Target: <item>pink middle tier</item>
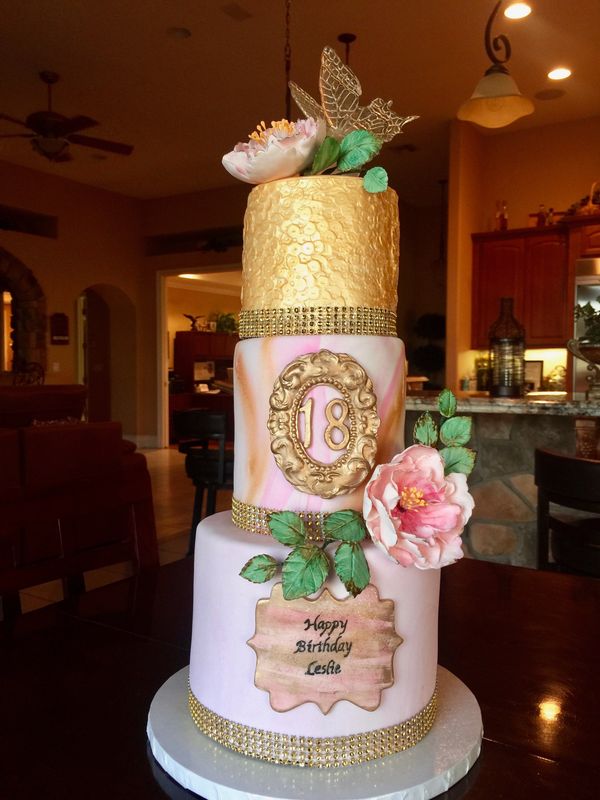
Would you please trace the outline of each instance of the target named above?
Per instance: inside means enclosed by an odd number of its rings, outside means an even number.
[[[377,435],[377,463],[386,462],[403,449],[405,378],[405,355],[403,343],[395,337],[372,336],[330,335],[326,336],[290,336],[259,338],[242,341],[236,347],[234,363],[235,399],[235,442],[234,495],[239,501],[268,509],[319,512],[330,512],[342,509],[362,509],[363,485],[346,494],[327,499],[302,492],[287,481],[276,463],[270,448],[271,439],[267,424],[270,409],[269,401],[276,380],[287,365],[298,357],[324,349],[352,356],[366,371],[372,382],[377,401],[377,412],[381,422]],[[330,396],[328,387],[318,387],[326,401]],[[317,449],[311,455],[318,460],[327,457]]]

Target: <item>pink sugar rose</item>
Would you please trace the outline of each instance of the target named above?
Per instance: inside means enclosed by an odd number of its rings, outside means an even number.
[[[232,176],[251,184],[260,184],[297,175],[311,165],[315,153],[325,136],[325,124],[310,117],[293,122],[285,120],[273,121],[268,128],[263,121],[250,136],[248,141],[238,143],[231,152],[222,157],[223,166]]]
[[[438,568],[450,564],[462,557],[463,553],[460,535],[472,512],[475,503],[468,491],[466,477],[462,472],[444,476],[444,462],[437,449],[421,445],[413,445],[394,457],[390,463],[377,466],[365,489],[363,511],[367,528],[374,542],[400,565],[409,566],[413,564],[419,569]]]

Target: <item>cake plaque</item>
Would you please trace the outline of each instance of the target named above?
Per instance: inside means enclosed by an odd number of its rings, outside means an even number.
[[[255,687],[269,692],[271,707],[276,711],[285,712],[307,702],[314,702],[325,715],[337,701],[345,699],[366,710],[372,711],[379,707],[382,690],[393,685],[393,655],[403,640],[394,629],[394,601],[380,600],[376,587],[370,584],[358,597],[336,600],[326,588],[316,600],[302,598],[290,601],[284,599],[281,582],[273,587],[270,598],[258,601],[256,609],[256,633],[248,642],[257,654]]]

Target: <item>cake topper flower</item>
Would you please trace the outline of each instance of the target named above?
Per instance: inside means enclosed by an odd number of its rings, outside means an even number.
[[[295,83],[289,82],[290,90],[295,101],[307,118],[294,123],[283,120],[272,122],[268,129],[263,121],[249,137],[249,141],[237,144],[233,151],[223,157],[223,166],[235,177],[248,183],[259,184],[300,174],[309,175],[350,173],[359,174],[364,166],[380,151],[382,145],[401,133],[404,125],[419,117],[413,116],[401,117],[391,110],[391,102],[377,98],[365,106],[358,105],[362,90],[359,79],[329,46],[322,51],[319,85],[321,105]],[[384,168],[377,166],[366,171],[363,178],[364,188],[371,193],[384,192],[388,185],[388,177]]]
[[[452,563],[463,556],[461,534],[472,513],[474,502],[468,491],[466,477],[473,468],[475,453],[464,446],[470,438],[471,420],[467,417],[455,416],[456,399],[448,389],[443,391],[438,402],[440,411],[445,420],[438,430],[430,414],[426,413],[419,418],[414,433],[417,443],[395,456],[389,464],[378,465],[365,489],[363,511],[367,528],[374,542],[401,566],[415,565],[419,569],[438,568]],[[439,438],[445,446],[440,452],[434,446]]]
[[[223,156],[222,163],[226,170],[234,177],[251,184],[260,184],[297,175],[311,164],[315,154],[325,135],[325,124],[309,117],[292,123],[287,120],[272,121],[268,128],[263,120],[250,135],[248,141],[238,143],[232,151]]]

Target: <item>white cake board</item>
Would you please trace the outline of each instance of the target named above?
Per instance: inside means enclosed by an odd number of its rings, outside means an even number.
[[[428,800],[441,794],[463,778],[476,761],[481,748],[482,724],[480,708],[473,694],[457,677],[438,666],[438,711],[433,728],[419,744],[398,754],[351,767],[335,768],[307,768],[277,765],[243,756],[216,744],[197,729],[188,710],[188,670],[187,666],[168,679],[155,695],[149,711],[147,734],[154,757],[162,768],[183,787],[208,800],[314,800],[321,797],[330,800]]]

